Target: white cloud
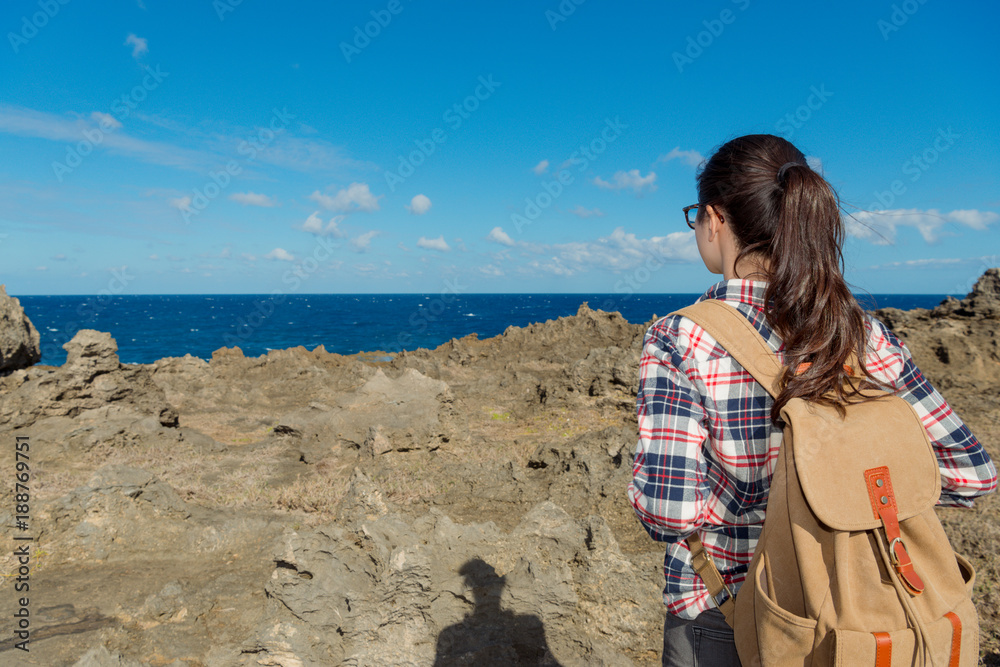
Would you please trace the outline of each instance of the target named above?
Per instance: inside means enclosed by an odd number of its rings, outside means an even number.
[[[282,248],[275,248],[263,257],[266,259],[294,262],[294,256]]]
[[[597,217],[602,217],[606,214],[598,208],[591,209],[587,209],[581,205],[576,206],[578,207],[567,211],[582,218]]]
[[[405,208],[415,215],[423,215],[431,208],[432,204],[431,200],[426,196],[422,194],[418,194],[412,198],[411,203]]]
[[[311,174],[348,170],[368,171],[377,168],[373,163],[355,160],[347,156],[343,148],[313,136],[298,136],[294,133],[315,134],[316,130],[276,110],[273,120],[278,121],[280,125],[275,131],[275,141],[258,143],[252,162]],[[194,143],[205,148],[210,152],[207,168],[217,168],[220,157],[224,158],[223,163],[233,156],[234,150],[249,136],[258,136],[264,127],[234,126],[224,121],[215,121],[212,126],[206,127],[202,124],[189,126],[170,118],[139,112],[135,118],[157,125],[176,137],[179,142],[188,145]],[[246,156],[235,156],[240,160]]]
[[[133,46],[132,57],[136,59],[148,52],[147,39],[138,37],[134,34],[129,34],[124,44]]]
[[[498,226],[493,228],[486,238],[489,241],[510,247],[515,245],[515,243],[507,233],[505,233],[501,227]]]
[[[499,277],[505,275],[504,271],[492,264],[489,264],[484,266],[478,267],[479,272],[489,276]]]
[[[0,132],[14,135],[41,138],[62,143],[79,143],[83,132],[96,128],[93,122],[79,117],[75,118],[0,104]],[[202,172],[207,167],[218,163],[217,157],[201,151],[188,149],[166,143],[146,141],[132,137],[123,132],[104,133],[99,148],[115,153],[135,157],[150,163]]]
[[[150,260],[157,261],[160,259],[158,255],[157,254],[153,254],[148,257]]]
[[[149,163],[193,171],[203,178],[204,173],[222,168],[229,159],[240,159],[236,149],[249,133],[257,134],[257,129],[217,122],[216,127],[207,129],[201,126],[187,126],[171,119],[140,112],[129,118],[156,126],[165,131],[157,135],[167,137],[161,141],[149,141],[131,136],[122,129],[105,133],[97,149],[115,154],[139,159]],[[293,136],[291,126],[286,130],[280,130],[276,139],[257,152],[254,161],[254,165],[274,166],[311,174],[340,170],[371,170],[375,165],[348,158],[342,148],[317,138]],[[0,133],[45,139],[63,144],[78,144],[84,132],[101,126],[95,115],[55,114],[0,103]]]
[[[300,230],[315,234],[322,234],[324,231],[324,225],[318,210],[310,214],[305,222],[301,225]]]
[[[99,125],[103,125],[111,129],[119,129],[123,126],[120,121],[112,115],[98,111],[91,112],[90,118]]]
[[[924,211],[916,209],[895,209],[876,211],[860,211],[844,218],[846,231],[850,235],[880,245],[889,245],[895,242],[899,227],[911,227],[917,229],[926,243],[934,243],[943,235],[948,234],[942,229],[950,223],[960,224],[978,231],[986,230],[987,226],[1000,220],[1000,215],[991,211],[959,210],[943,213],[936,209],[931,209]]]
[[[417,247],[430,250],[434,250],[442,252],[448,252],[451,248],[443,238],[443,234],[435,239],[428,239],[425,237],[420,237],[416,243]]]
[[[678,159],[692,167],[696,167],[702,163],[705,159],[701,153],[695,150],[681,150],[678,145],[666,154],[662,155],[658,158],[657,162],[669,162],[675,159]]]
[[[183,196],[178,198],[173,198],[169,200],[169,205],[183,212],[190,210],[192,202],[191,196]]]
[[[631,189],[638,194],[644,189],[651,191],[656,190],[657,186],[655,184],[656,176],[655,172],[651,172],[646,176],[641,176],[639,169],[633,169],[627,172],[623,171],[616,172],[613,177],[613,182],[609,182],[597,177],[593,178],[593,183],[602,189],[606,189],[619,191],[625,189]]]
[[[588,271],[596,268],[617,273],[636,270],[644,266],[652,279],[658,268],[670,263],[693,263],[700,260],[693,232],[677,232],[661,237],[639,238],[633,233],[626,233],[622,227],[618,227],[609,235],[595,240],[546,245],[519,243],[518,247],[527,252],[549,256],[545,259],[533,260],[523,267],[529,273],[540,271],[556,275],[567,276]]]
[[[335,238],[342,238],[346,235],[343,231],[339,229],[338,224],[344,219],[344,215],[334,216],[325,226],[319,214],[319,211],[314,211],[299,228],[303,231],[313,234],[323,236],[332,236]]]
[[[870,269],[918,268],[936,268],[974,261],[976,259],[946,258],[928,258],[924,259],[909,260],[893,262],[880,265],[871,266]]]
[[[548,169],[550,162],[546,159],[541,161],[532,169],[535,174],[538,175],[544,174]]]
[[[590,266],[612,270],[631,270],[652,259],[664,262],[693,262],[699,260],[699,256],[693,232],[675,232],[665,236],[640,239],[633,233],[626,233],[622,227],[618,227],[609,236],[600,238],[595,242],[574,242],[551,246],[565,262],[582,268]]]
[[[366,252],[369,247],[372,240],[374,238],[380,234],[380,232],[376,230],[371,230],[356,237],[350,241],[352,249],[358,252]]]
[[[47,271],[48,269],[48,267],[43,265],[41,266],[37,266],[36,269],[38,271]]]
[[[412,250],[400,241],[397,246],[403,251],[405,252],[409,252]]]
[[[534,260],[528,263],[527,267],[534,270],[561,276],[573,276],[574,270],[564,265],[559,257],[553,257],[546,261],[542,261]]]
[[[300,137],[292,135],[290,131],[283,134],[280,139],[271,143],[258,153],[256,161],[309,174],[326,171],[350,169],[369,170],[374,168],[373,164],[352,159],[346,155],[344,149],[324,140],[314,137]]]
[[[809,167],[814,171],[822,175],[823,173],[823,164],[821,158],[814,156],[806,156],[806,162]]]
[[[67,261],[68,259],[66,255],[61,253],[51,257],[52,260],[57,261]]]
[[[378,198],[372,194],[367,184],[354,182],[344,189],[339,190],[336,194],[332,196],[315,191],[308,198],[315,201],[325,208],[336,211],[347,212],[358,210],[369,212],[379,210]]]
[[[989,224],[997,221],[1000,217],[995,212],[983,212],[976,210],[956,210],[947,214],[949,221],[957,222],[977,230],[985,230]]]
[[[109,153],[150,163],[196,172],[202,181],[208,172],[223,169],[230,159],[245,160],[246,156],[239,156],[238,148],[247,136],[255,136],[267,126],[253,127],[237,125],[221,120],[190,126],[170,118],[140,111],[129,115],[137,127],[152,125],[161,130],[154,134],[162,140],[151,141],[128,135],[127,127],[105,133],[93,153]],[[273,166],[310,174],[346,171],[358,172],[375,170],[375,164],[351,159],[342,148],[315,137],[294,136],[293,132],[302,130],[292,119],[286,129],[280,128],[275,132],[275,139],[257,151],[251,165],[244,165],[254,177],[262,176],[261,171]],[[0,101],[0,134],[41,138],[60,143],[76,145],[84,138],[83,134],[101,126],[90,113],[48,113],[27,108],[8,105]]]
[[[244,193],[235,193],[230,195],[229,199],[241,204],[262,207],[272,207],[276,205],[276,201],[267,195],[250,192]]]

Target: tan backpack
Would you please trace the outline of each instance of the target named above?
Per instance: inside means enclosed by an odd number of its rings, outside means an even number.
[[[733,630],[743,667],[782,665],[960,666],[978,664],[978,618],[971,596],[976,574],[968,561],[953,551],[934,510],[941,488],[940,468],[919,417],[905,400],[890,393],[865,391],[880,398],[847,406],[844,419],[831,407],[794,398],[782,409],[783,439],[771,484],[763,530],[740,593],[719,604]],[[707,300],[675,312],[701,325],[774,397],[781,370],[777,357],[750,322],[734,308],[719,300]],[[704,580],[714,601],[729,591],[696,534],[688,539],[694,568]]]

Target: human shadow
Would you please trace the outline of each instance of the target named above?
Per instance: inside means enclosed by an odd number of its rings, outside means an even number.
[[[560,663],[554,658],[547,644],[543,623],[538,616],[526,614],[518,614],[502,609],[500,605],[501,593],[507,581],[498,575],[492,566],[477,557],[466,562],[459,571],[475,597],[475,607],[461,621],[446,628],[438,635],[435,667],[522,665],[560,667]]]

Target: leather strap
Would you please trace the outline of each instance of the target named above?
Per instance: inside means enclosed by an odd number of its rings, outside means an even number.
[[[782,372],[782,367],[774,353],[760,334],[746,318],[733,307],[720,300],[709,299],[672,312],[691,319],[722,345],[737,362],[746,370],[774,397],[779,393],[778,380]],[[695,532],[686,539],[691,552],[692,566],[705,584],[713,602],[722,612],[730,626],[734,626],[735,600],[705,548]],[[726,598],[720,602],[718,596],[726,593]]]
[[[726,585],[719,571],[704,547],[697,533],[692,533],[686,540],[691,552],[692,566],[705,584],[713,602],[722,612],[728,625],[734,627],[735,599]],[[724,592],[727,597],[719,603],[718,596]]]
[[[882,521],[889,548],[891,561],[903,585],[911,595],[916,596],[923,592],[924,584],[916,572],[902,539],[898,521],[897,506],[893,490],[888,466],[882,466],[864,471],[865,479],[874,516]]]
[[[944,615],[950,620],[953,627],[952,649],[950,658],[949,667],[959,667],[960,662],[962,625],[960,618],[953,612],[949,612]]]
[[[677,314],[691,319],[718,341],[733,358],[759,382],[772,397],[776,397],[779,392],[778,381],[782,373],[782,367],[773,351],[755,327],[735,308],[723,301],[715,299],[708,299],[676,311],[671,314]]]
[[[883,632],[873,632],[876,643],[876,654],[875,667],[891,667],[892,643],[889,633]]]

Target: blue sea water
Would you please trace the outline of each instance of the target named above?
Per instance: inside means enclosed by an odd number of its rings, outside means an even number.
[[[301,295],[161,295],[77,296],[20,296],[20,302],[41,335],[42,364],[61,365],[67,356],[62,347],[80,328],[110,332],[118,343],[120,360],[125,363],[150,363],[162,357],[190,355],[208,359],[216,348],[238,345],[248,357],[299,345],[310,349],[323,344],[328,351],[344,354],[379,350],[391,352],[435,347],[453,338],[477,333],[481,339],[497,335],[510,326],[522,326],[576,313],[581,303],[586,302],[594,309],[620,312],[629,322],[642,323],[694,302],[698,294],[621,295],[617,294],[499,294],[425,295],[414,294],[358,295],[307,294]],[[943,299],[944,295],[878,295],[860,298],[864,307],[933,308]]]

